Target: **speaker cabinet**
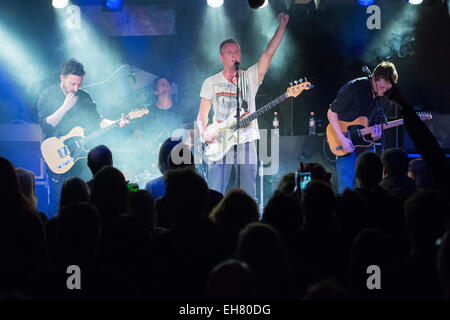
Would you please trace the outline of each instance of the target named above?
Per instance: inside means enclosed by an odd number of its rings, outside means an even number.
[[[38,197],[38,210],[46,212],[48,205],[48,183],[45,171],[44,161],[42,158],[40,148],[42,137],[42,132],[39,124],[33,123],[27,123],[21,120],[15,120],[9,123],[4,123],[0,124],[0,156],[7,158],[12,163],[15,168],[23,168],[33,172],[36,182],[36,193]]]

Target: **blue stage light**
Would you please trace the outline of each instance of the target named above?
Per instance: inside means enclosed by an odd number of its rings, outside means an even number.
[[[110,10],[114,10],[118,8],[122,5],[122,0],[107,0],[106,3],[106,7]]]
[[[364,6],[368,6],[373,4],[374,2],[374,0],[358,0],[359,3]]]

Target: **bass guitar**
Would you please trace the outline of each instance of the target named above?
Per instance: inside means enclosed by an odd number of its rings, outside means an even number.
[[[351,140],[354,147],[364,147],[366,148],[372,146],[374,142],[371,137],[372,130],[376,126],[368,126],[368,117],[361,116],[350,122],[339,120],[339,125],[345,137]],[[328,124],[326,131],[327,139],[331,152],[337,156],[342,156],[348,154],[342,146],[331,124]],[[403,125],[403,119],[399,119],[397,120],[391,121],[386,124],[383,124],[383,129],[386,129],[398,126]],[[427,120],[432,119],[431,113],[417,113],[422,120]]]
[[[221,160],[233,146],[238,144],[237,135],[238,130],[247,126],[254,120],[280,103],[289,97],[295,98],[304,91],[314,87],[310,82],[303,82],[300,78],[300,81],[294,81],[296,85],[291,85],[284,94],[275,99],[251,114],[244,114],[241,118],[239,127],[237,126],[235,113],[233,113],[225,120],[222,122],[217,122],[210,125],[206,128],[206,131],[211,133],[216,134],[216,139],[212,142],[208,142],[201,138],[204,148],[204,156],[209,162]],[[244,143],[244,137],[240,136],[239,144]]]
[[[115,121],[111,124],[85,137],[84,134],[84,129],[78,126],[73,128],[67,135],[59,137],[51,137],[43,141],[41,145],[41,153],[50,170],[57,174],[63,174],[69,171],[78,160],[86,157],[89,150],[85,147],[88,143],[114,128],[118,127],[121,119]],[[129,112],[125,119],[129,120],[139,118],[150,112],[147,107]]]

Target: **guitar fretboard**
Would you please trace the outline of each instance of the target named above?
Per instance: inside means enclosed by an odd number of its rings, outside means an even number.
[[[250,124],[250,122],[274,107],[288,98],[288,94],[284,92],[284,94],[275,99],[262,107],[253,113],[249,115],[242,119],[241,118],[239,129],[244,127]],[[234,125],[230,128],[233,130],[236,130],[238,126]]]
[[[396,119],[398,120],[391,121],[386,124],[383,124],[383,129],[388,129],[394,127],[399,126],[404,124],[404,119]],[[418,113],[418,117],[419,116],[421,120],[428,120],[432,118],[431,114],[427,113]],[[360,129],[360,133],[363,135],[366,135],[371,133],[374,126],[371,126],[366,128]]]
[[[121,119],[115,121],[109,125],[96,131],[85,137],[80,139],[79,142],[83,147],[86,143],[87,143],[97,138],[105,133],[106,133],[114,128],[116,128],[119,126]],[[129,118],[127,115],[126,119],[130,119]]]

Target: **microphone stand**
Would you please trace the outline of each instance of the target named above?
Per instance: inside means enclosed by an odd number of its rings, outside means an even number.
[[[239,153],[240,132],[240,115],[239,88],[239,66],[236,62],[234,66],[235,67],[236,77],[236,95],[237,99],[236,116],[237,139],[237,147],[236,151],[237,163],[237,187],[239,190],[240,186],[240,168],[239,159],[240,151]]]
[[[375,93],[372,82],[373,77],[370,77],[370,80],[372,91],[375,96],[375,101],[379,118],[381,122],[381,154],[384,152],[385,148],[385,138],[384,125],[387,124],[387,118],[383,109],[380,105],[378,95],[376,94]]]

